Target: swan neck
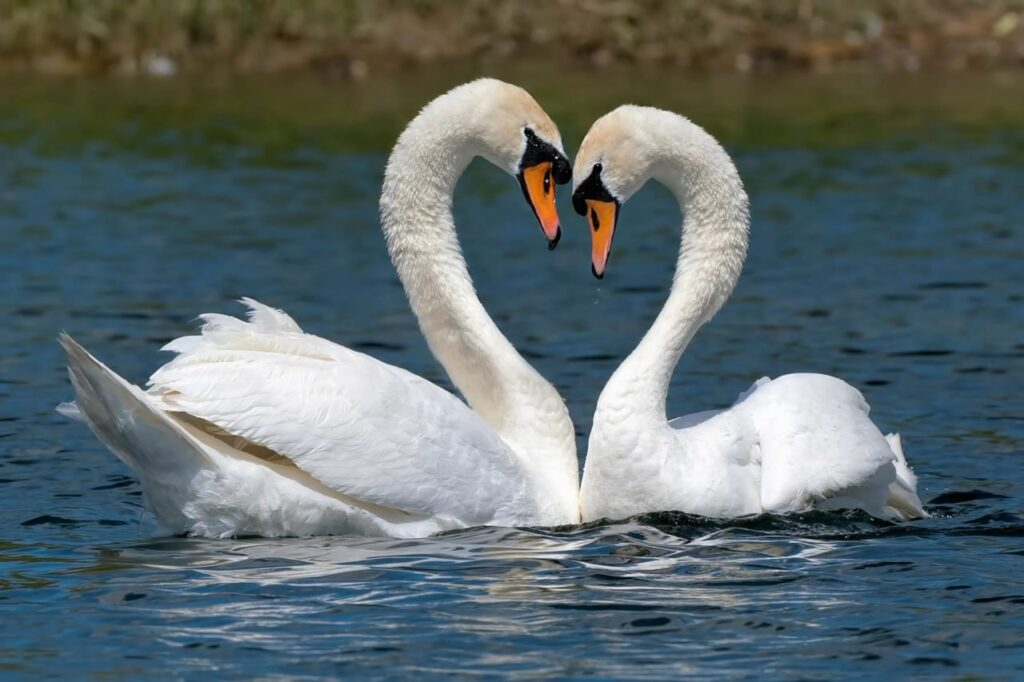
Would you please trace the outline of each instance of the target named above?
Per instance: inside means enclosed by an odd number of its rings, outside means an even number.
[[[431,125],[432,112],[427,110],[414,120],[400,138],[388,162],[381,200],[382,226],[391,258],[417,320],[431,350],[468,403],[486,419],[503,397],[494,388],[508,386],[528,372],[528,366],[497,328],[478,298],[457,238],[452,213],[452,198],[456,183],[474,156],[472,137],[443,124]]]
[[[474,156],[485,154],[479,135],[473,131],[472,112],[479,103],[472,99],[450,99],[432,102],[402,133],[388,161],[380,205],[382,227],[392,261],[430,349],[468,403],[523,460],[545,468],[558,467],[561,488],[578,488],[574,434],[567,410],[556,390],[525,361],[494,323],[477,296],[456,235],[452,211],[452,196],[457,181]]]
[[[667,300],[649,331],[609,382],[608,402],[628,401],[638,413],[664,422],[669,384],[681,356],[699,329],[715,315],[730,295],[739,277],[747,252],[749,221],[748,200],[737,170],[724,149],[704,130],[682,117],[672,115],[672,125],[658,124],[657,130],[664,132],[664,139],[653,139],[651,177],[667,186],[678,200],[683,217],[681,243],[673,282]]]

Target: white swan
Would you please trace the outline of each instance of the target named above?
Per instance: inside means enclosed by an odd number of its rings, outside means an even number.
[[[597,402],[580,494],[583,519],[620,518],[643,512],[673,510],[716,517],[825,508],[858,508],[880,517],[904,519],[926,516],[916,492],[916,479],[903,456],[898,435],[884,436],[868,418],[868,406],[859,392],[838,378],[815,374],[799,374],[760,380],[727,410],[703,412],[667,421],[665,407],[671,375],[692,337],[720,308],[733,289],[746,255],[749,223],[748,200],[735,166],[720,145],[705,131],[680,115],[651,108],[624,105],[598,120],[585,137],[575,162],[573,206],[588,217],[592,234],[592,267],[597,278],[604,275],[620,206],[651,177],[667,186],[677,197],[685,217],[675,278],[667,301],[650,330],[608,381]]]
[[[429,346],[471,407],[444,390],[408,372],[304,332],[285,314],[248,299],[250,321],[207,313],[201,335],[177,339],[164,348],[179,355],[152,375],[146,393],[120,378],[67,336],[61,335],[78,404],[64,406],[63,412],[83,417],[101,440],[135,471],[157,518],[173,532],[214,537],[251,534],[269,536],[353,533],[416,537],[447,529],[476,525],[554,525],[578,522],[578,469],[573,428],[561,396],[515,350],[484,310],[475,293],[454,230],[451,208],[453,186],[473,157],[479,155],[517,176],[552,246],[560,235],[553,184],[569,181],[570,171],[556,126],[527,92],[498,80],[482,79],[456,88],[428,104],[400,136],[388,162],[380,204],[382,224],[389,251]]]

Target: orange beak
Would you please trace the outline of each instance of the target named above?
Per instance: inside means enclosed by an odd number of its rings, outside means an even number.
[[[586,199],[587,215],[592,237],[592,269],[594,276],[599,279],[603,278],[611,248],[617,219],[618,207],[617,202],[592,199]]]
[[[520,173],[519,178],[523,191],[535,214],[549,243],[549,249],[554,249],[560,239],[561,233],[560,224],[555,201],[555,181],[553,177],[553,162],[546,161],[524,169]]]

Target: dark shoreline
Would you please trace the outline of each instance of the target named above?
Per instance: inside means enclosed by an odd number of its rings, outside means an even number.
[[[837,0],[797,0],[700,2],[696,0],[565,0],[544,2],[505,0],[421,0],[413,3],[394,0],[268,0],[259,4],[230,0],[214,3],[191,0],[96,0],[92,2],[0,0],[0,71],[54,74],[114,73],[162,76],[215,71],[251,74],[313,72],[354,80],[436,64],[473,62],[487,68],[525,59],[578,68],[629,65],[660,67],[692,72],[760,72],[870,68],[890,72],[1018,69],[1024,65],[1024,0],[873,0],[846,4]]]
[[[74,156],[87,153],[186,158],[201,165],[222,166],[227,158],[258,165],[311,167],[339,154],[367,154],[371,164],[379,162],[408,120],[434,95],[477,76],[492,75],[526,87],[559,124],[567,149],[574,149],[594,119],[621,103],[652,105],[683,113],[709,130],[731,150],[774,148],[841,150],[868,145],[895,146],[926,129],[933,145],[954,148],[987,141],[1003,163],[1015,166],[1023,156],[1024,100],[1017,96],[1024,82],[1022,72],[962,73],[945,75],[939,88],[931,74],[894,73],[664,74],[655,69],[627,67],[552,72],[543,64],[486,72],[462,65],[428,67],[389,77],[358,82],[333,80],[316,74],[266,75],[211,74],[162,79],[100,76],[50,78],[24,74],[0,75],[0,145],[27,146],[47,155]]]

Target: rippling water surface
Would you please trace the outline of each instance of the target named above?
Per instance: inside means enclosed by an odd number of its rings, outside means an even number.
[[[639,79],[614,96],[675,106],[722,136],[746,179],[754,210],[750,258],[734,298],[692,344],[673,383],[670,414],[727,405],[758,376],[810,370],[837,374],[863,389],[882,429],[900,431],[932,520],[897,526],[854,513],[816,513],[723,522],[669,513],[563,529],[472,529],[418,541],[348,538],[199,540],[161,536],[129,471],[82,426],[63,421],[52,408],[70,395],[54,336],[64,328],[124,375],[140,383],[163,360],[158,345],[188,331],[200,311],[241,312],[233,300],[245,294],[289,311],[305,328],[449,385],[424,346],[387,258],[376,222],[376,193],[388,143],[405,117],[443,85],[385,85],[373,91],[332,84],[179,87],[109,83],[0,83],[0,345],[0,674],[315,676],[425,676],[444,673],[618,677],[883,678],[929,677],[1024,678],[1024,396],[1024,151],[1017,81],[977,84],[959,98],[912,83],[812,81],[781,84],[692,82],[672,96]],[[589,276],[587,231],[563,199],[564,243],[550,255],[512,179],[478,162],[459,186],[455,208],[461,236],[482,297],[503,330],[563,393],[577,424],[582,457],[596,395],[662,304],[677,247],[679,217],[667,191],[646,188],[624,210],[608,277],[599,284]],[[571,149],[591,119],[615,102],[558,97],[541,81],[534,88],[564,126]]]

